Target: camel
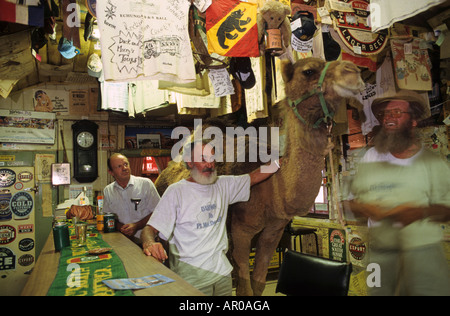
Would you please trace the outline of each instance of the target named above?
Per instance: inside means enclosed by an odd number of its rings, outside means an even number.
[[[321,171],[324,167],[324,158],[330,147],[328,140],[333,115],[341,104],[344,98],[352,97],[364,88],[359,69],[354,64],[344,61],[335,61],[328,63],[318,58],[305,58],[293,64],[285,60],[282,65],[282,76],[285,83],[286,98],[277,105],[282,111],[285,135],[285,151],[283,156],[281,169],[266,181],[252,187],[249,201],[230,205],[231,225],[231,244],[234,273],[237,283],[236,292],[238,296],[251,295],[260,296],[264,290],[269,263],[286,226],[294,216],[304,216],[313,204],[319,190],[322,179]],[[181,165],[173,163],[160,175],[155,184],[160,193],[169,184],[180,180],[188,175]],[[242,174],[254,170],[254,164],[250,167],[244,163],[232,163],[222,170],[228,174]],[[252,240],[257,234],[254,270],[250,281],[249,258]],[[325,102],[321,106],[321,97]]]

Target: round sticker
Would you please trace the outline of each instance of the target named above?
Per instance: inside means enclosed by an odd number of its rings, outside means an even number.
[[[24,266],[28,266],[34,263],[34,256],[33,256],[29,254],[25,254],[21,256],[20,256],[18,260],[19,265]]]
[[[12,212],[16,215],[20,217],[22,217],[26,216],[30,214],[33,208],[33,199],[31,195],[27,192],[19,192],[15,194],[14,194],[12,198],[11,199],[10,205]]]
[[[8,244],[14,241],[16,237],[16,231],[15,227],[8,225],[0,225],[0,244]]]
[[[354,237],[350,240],[349,245],[349,251],[352,257],[357,260],[361,260],[364,258],[366,251],[366,247],[364,242],[358,237]]]
[[[31,182],[29,181],[33,180],[33,173],[32,173],[28,171],[22,171],[24,172],[20,172],[17,177],[18,177],[18,180],[24,182]]]
[[[9,169],[0,169],[0,187],[8,187],[12,185],[13,185],[16,180],[16,174],[13,170]]]
[[[24,251],[24,252],[29,251],[33,249],[35,245],[34,240],[30,238],[25,238],[19,241],[19,250]]]

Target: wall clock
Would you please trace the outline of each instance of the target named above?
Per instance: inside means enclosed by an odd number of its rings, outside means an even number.
[[[79,183],[93,182],[98,176],[98,166],[97,137],[98,125],[91,121],[84,120],[76,122],[72,125],[73,135],[73,155],[74,177]]]

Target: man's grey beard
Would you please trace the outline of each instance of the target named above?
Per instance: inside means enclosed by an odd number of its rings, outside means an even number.
[[[197,183],[205,185],[209,185],[215,183],[217,179],[217,171],[218,170],[214,169],[213,173],[208,176],[206,176],[200,173],[200,171],[196,168],[192,168],[190,171],[191,176]]]
[[[397,132],[387,132],[383,127],[373,138],[373,142],[375,147],[378,152],[383,153],[401,153],[410,148],[413,144],[417,143],[418,139],[417,134],[413,131],[412,126],[405,126]]]

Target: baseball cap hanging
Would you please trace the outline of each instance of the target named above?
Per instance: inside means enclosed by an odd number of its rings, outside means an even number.
[[[102,63],[100,58],[98,54],[94,53],[89,56],[87,64],[88,73],[90,76],[98,78],[101,77],[102,69]]]
[[[233,57],[230,61],[230,72],[235,79],[238,80],[241,85],[243,89],[252,89],[256,82],[254,74],[251,67],[251,61],[249,57]]]
[[[316,24],[315,26],[314,16],[311,12],[307,11],[297,11],[294,15],[292,19],[293,22],[298,19],[300,19],[300,26],[297,28],[292,30],[292,34],[300,40],[303,41],[307,41],[311,39],[314,35],[317,29]]]
[[[75,57],[76,55],[80,53],[79,49],[73,45],[73,42],[66,39],[67,38],[62,37],[61,38],[58,45],[58,49],[62,56],[67,59],[71,59]]]

